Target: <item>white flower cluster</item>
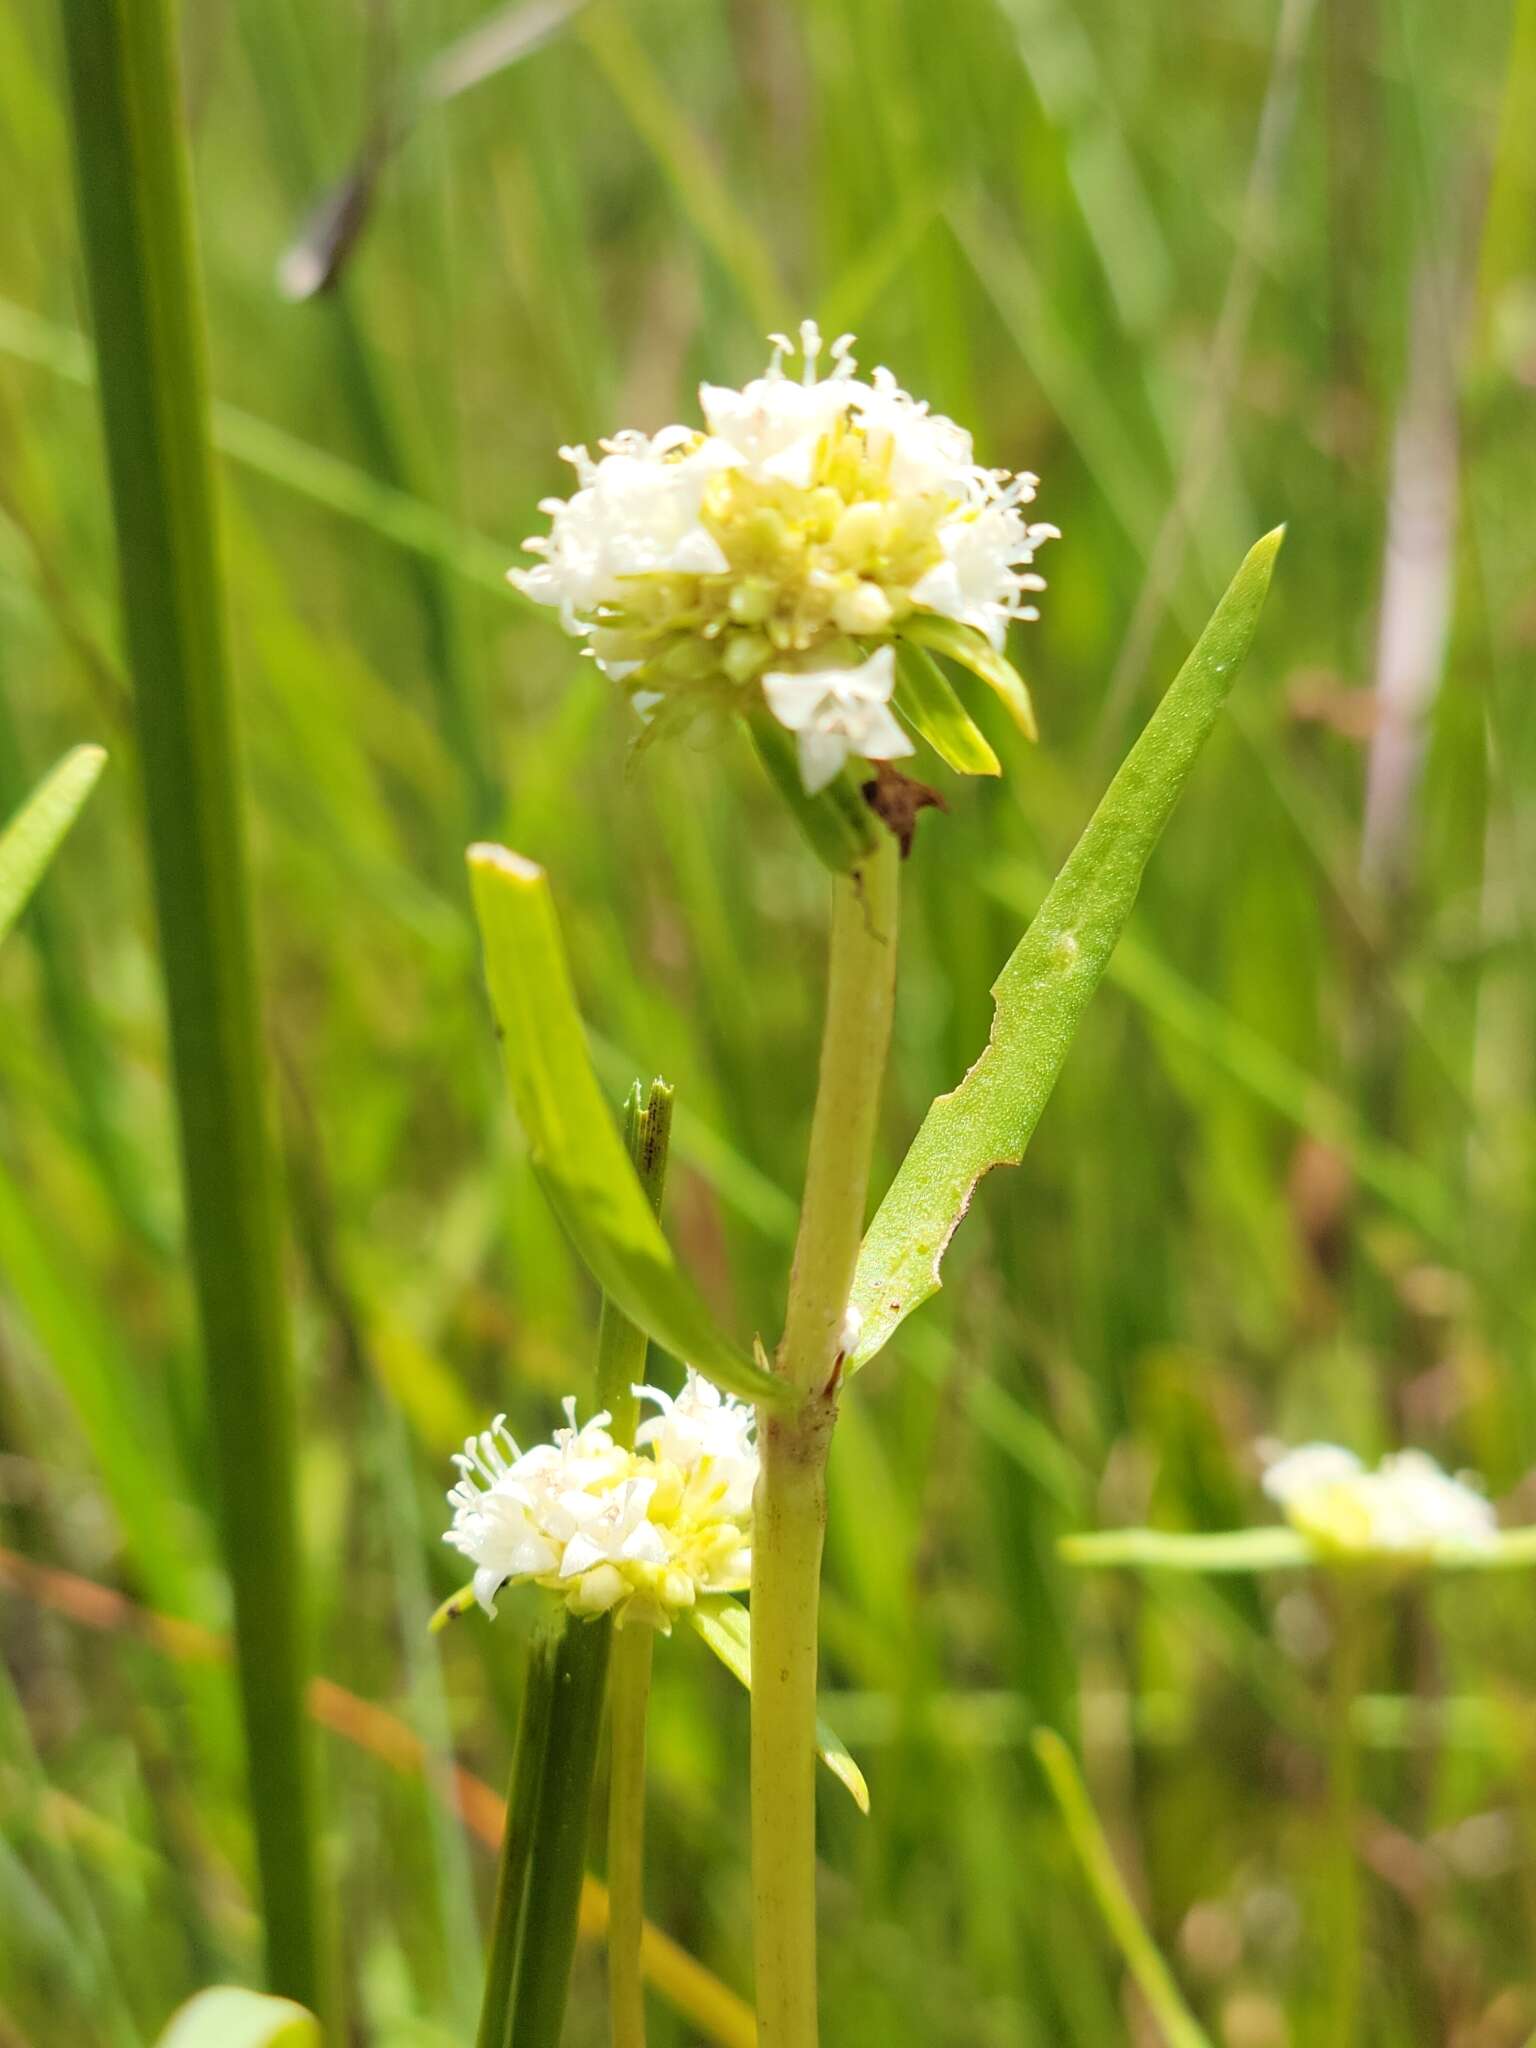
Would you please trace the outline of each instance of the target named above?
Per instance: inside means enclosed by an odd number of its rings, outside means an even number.
[[[560,1595],[573,1614],[613,1613],[618,1626],[638,1620],[668,1632],[675,1614],[693,1605],[700,1594],[740,1591],[750,1583],[752,1498],[758,1470],[753,1411],[691,1371],[676,1398],[651,1386],[634,1390],[660,1411],[640,1425],[634,1453],[613,1443],[606,1411],[577,1427],[574,1397],[563,1403],[568,1423],[549,1441],[521,1451],[500,1416],[454,1458],[462,1476],[447,1496],[455,1514],[444,1540],[472,1560],[474,1597],[492,1614],[497,1593],[506,1583],[537,1583]]]
[[[759,692],[775,717],[797,735],[806,788],[824,787],[850,754],[883,761],[912,750],[889,707],[895,676],[888,642],[914,612],[951,619],[1001,650],[1010,620],[1038,617],[1031,597],[1045,586],[1030,567],[1037,547],[1057,530],[1024,518],[1038,479],[977,466],[969,433],[909,395],[883,367],[859,379],[847,335],[831,344],[831,374],[816,380],[822,340],[814,321],[800,326],[801,381],[785,377],[782,360],[796,345],[777,335],[768,371],[739,390],[704,384],[699,391],[704,430],[673,424],[652,436],[627,430],[601,443],[597,460],[583,447],[562,449],[579,483],[572,498],[544,500],[552,531],[523,544],[542,561],[511,579],[532,600],[557,608],[566,631],[586,639],[602,669],[625,686],[643,717],[684,724],[711,702],[745,709]]]
[[[1321,1550],[1351,1557],[1427,1562],[1446,1552],[1491,1548],[1496,1538],[1496,1520],[1490,1503],[1471,1483],[1449,1475],[1423,1451],[1407,1450],[1386,1456],[1374,1471],[1366,1469],[1355,1453],[1333,1444],[1315,1443],[1287,1451],[1268,1466],[1263,1482],[1265,1491],[1280,1505],[1289,1523]]]

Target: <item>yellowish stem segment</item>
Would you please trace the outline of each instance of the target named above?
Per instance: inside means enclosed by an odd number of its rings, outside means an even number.
[[[609,1918],[607,1935],[611,2048],[644,2048],[646,2033],[641,1963],[645,1792],[646,1717],[651,1678],[654,1635],[649,1627],[637,1625],[616,1632],[610,1666],[611,1762],[608,1825]]]
[[[890,1032],[895,983],[898,876],[896,843],[885,833],[864,865],[834,884],[827,1008],[805,1192],[777,1370],[803,1397],[796,1411],[759,1411],[761,1471],[755,1503],[752,1596],[752,1841],[759,2048],[815,2048],[817,2037],[815,1874],[815,1743],[819,1583],[825,1519],[825,1472],[836,1408],[844,1323],[865,1216],[869,1171]]]

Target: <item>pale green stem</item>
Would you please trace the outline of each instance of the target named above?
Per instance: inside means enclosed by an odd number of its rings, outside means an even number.
[[[609,1790],[607,1879],[609,1893],[608,1962],[611,2048],[644,2048],[646,2033],[640,1952],[643,1921],[646,1719],[651,1677],[654,1636],[649,1626],[637,1625],[616,1633],[610,1665],[611,1768]]]
[[[762,1468],[755,1502],[752,1600],[752,1861],[759,2048],[814,2048],[817,2038],[815,1879],[815,1787],[818,1600],[825,1513],[825,1467],[835,1415],[843,1328],[865,1216],[869,1170],[889,1038],[895,983],[898,857],[894,840],[885,834],[862,866],[834,883],[827,1007],[804,1199],[777,1370],[803,1397],[796,1412],[758,1411]]]

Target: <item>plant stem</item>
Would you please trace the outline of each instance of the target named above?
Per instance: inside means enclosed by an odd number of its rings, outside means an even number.
[[[611,1761],[609,1792],[607,1882],[610,1897],[607,1939],[611,2048],[644,2048],[646,2029],[640,1956],[643,1921],[646,1719],[651,1678],[654,1636],[650,1627],[637,1625],[618,1632],[613,1649],[610,1683]]]
[[[529,1852],[511,2021],[504,2048],[559,2048],[576,1940],[596,1762],[612,1633],[612,1619],[566,1616],[555,1651],[550,1719]]]
[[[1355,1704],[1361,1688],[1365,1655],[1365,1620],[1361,1589],[1334,1575],[1331,1605],[1335,1637],[1329,1685],[1328,1720],[1328,1851],[1326,1904],[1328,1969],[1327,2018],[1323,2038],[1330,2048],[1353,2048],[1357,2038],[1362,1967],[1363,1920],[1359,1862],[1357,1852],[1360,1792],[1358,1743],[1354,1723]]]
[[[614,2048],[645,2048],[645,2016],[640,1955],[643,1923],[646,1717],[651,1679],[653,1636],[650,1627],[639,1625],[617,1633],[610,1661],[610,1758],[607,1875],[610,1901],[607,1940],[611,2040]],[[633,1447],[639,1404],[632,1387],[644,1377],[647,1348],[646,1335],[605,1297],[599,1340],[597,1379],[599,1405],[610,1412],[612,1437],[625,1448]],[[626,1104],[626,1145],[650,1204],[659,1213],[664,1187],[673,1110],[673,1090],[658,1078],[644,1094],[637,1080]]]
[[[870,1163],[889,1038],[895,984],[898,856],[895,841],[885,834],[863,865],[834,882],[827,1006],[804,1199],[777,1370],[803,1397],[794,1412],[758,1411],[762,1467],[755,1504],[752,1599],[752,1834],[759,2048],[814,2048],[817,2038],[815,1879],[815,1758],[819,1582],[825,1518],[825,1469],[835,1415],[843,1328],[864,1223]]]
[[[554,1688],[555,1657],[560,1634],[560,1622],[554,1619],[536,1631],[530,1649],[505,1821],[493,1916],[492,1939],[475,2048],[505,2048],[510,2034],[511,2008],[526,1892],[533,1826],[544,1770]]]
[[[638,1402],[632,1388],[644,1378],[648,1344],[646,1334],[605,1294],[600,1322],[596,1375],[597,1402],[612,1418],[610,1432],[617,1444],[632,1447],[638,1418]],[[660,1212],[667,1168],[675,1091],[658,1078],[645,1091],[637,1079],[625,1104],[625,1143],[643,1189],[655,1214]]]
[[[280,1267],[280,1212],[265,1115],[264,1068],[209,444],[204,342],[173,8],[169,0],[61,0],[80,222],[98,355],[99,384],[170,1029],[190,1262],[196,1290],[234,1617],[270,1988],[323,2011],[320,1928],[308,1765],[301,1571],[295,1504],[291,1363]]]

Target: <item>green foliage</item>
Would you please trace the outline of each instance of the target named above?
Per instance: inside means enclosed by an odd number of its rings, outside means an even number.
[[[1322,2032],[1314,1939],[1327,1896],[1318,1575],[1081,1571],[1058,1556],[1063,1532],[1120,1521],[1206,1535],[1262,1522],[1254,1438],[1343,1440],[1370,1456],[1409,1440],[1484,1474],[1510,1528],[1525,1520],[1536,1445],[1536,1168],[1530,378],[1536,6],[1135,7],[1122,0],[717,8],[626,0],[422,120],[381,178],[367,234],[334,292],[296,308],[271,287],[275,261],[367,128],[375,80],[407,79],[500,11],[476,0],[388,11],[240,0],[181,11],[212,358],[212,421],[278,1131],[289,1184],[305,1555],[323,1674],[412,1722],[429,1772],[406,1777],[338,1732],[322,1736],[328,1869],[358,2031],[378,2048],[462,2044],[496,1861],[451,1803],[450,1759],[502,1790],[520,1691],[519,1608],[426,1636],[457,1562],[441,1543],[449,1451],[501,1408],[527,1438],[590,1370],[597,1302],[505,1112],[464,894],[465,774],[441,669],[455,659],[503,808],[482,827],[548,866],[604,1097],[659,1069],[679,1085],[667,1235],[724,1330],[777,1338],[814,1080],[826,884],[748,749],[691,742],[634,756],[628,707],[503,580],[571,441],[696,416],[694,385],[759,372],[766,331],[812,313],[975,433],[977,461],[1038,470],[1049,589],[1007,650],[1030,684],[1043,738],[1029,749],[990,688],[948,674],[1006,775],[957,783],[905,863],[898,1031],[875,1180],[987,1040],[990,986],[1252,535],[1289,518],[1282,574],[1247,667],[1162,844],[1020,1171],[990,1178],[946,1257],[944,1291],[899,1332],[901,1368],[857,1379],[844,1402],[830,1479],[823,1705],[869,1775],[876,1822],[823,1792],[824,2031],[901,2048],[1100,2048],[1127,2038],[1124,1973],[1026,1746],[1032,1721],[1080,1731],[1095,1802],[1150,1932],[1211,2036],[1308,2047]],[[85,321],[55,0],[12,0],[0,27],[0,814],[84,734],[113,762],[0,958],[0,1545],[223,1630],[231,1591],[213,1532],[216,1469],[181,1261],[174,1114]],[[0,1633],[36,1780],[7,1722],[0,1799],[0,2007],[31,2048],[144,2042],[200,1983],[262,1980],[234,1675],[54,1610],[0,1559]],[[1360,2048],[1522,2041],[1536,2024],[1527,1897],[1535,1651],[1519,1572],[1423,1579],[1382,1604],[1358,1723],[1366,1842],[1423,1890],[1366,1872]],[[658,1646],[649,1765],[648,1915],[738,1994],[748,1992],[744,1714],[688,1642]],[[1426,683],[1406,726],[1402,861],[1385,882],[1361,870],[1383,647],[1408,646]],[[570,2041],[602,2038],[602,1971],[584,1947],[571,1982]],[[1395,639],[1405,591],[1448,594],[1442,629]],[[710,2038],[650,1990],[651,2048]]]
[[[0,941],[10,930],[92,789],[107,757],[101,748],[78,747],[62,759],[0,831]]]
[[[904,720],[927,742],[948,766],[960,774],[997,776],[1002,772],[998,757],[968,713],[940,667],[924,649],[906,640],[897,643],[896,662],[897,681],[893,701]]]
[[[977,630],[936,615],[914,613],[902,620],[902,636],[919,648],[944,655],[988,685],[994,691],[1023,735],[1030,740],[1038,739],[1038,727],[1027,686],[1009,661]]]
[[[556,1213],[607,1297],[653,1339],[720,1384],[749,1397],[782,1400],[782,1389],[719,1331],[671,1252],[590,1067],[548,883],[542,869],[503,848],[479,844],[469,852],[470,874],[507,1078],[542,1186]]]
[[[202,314],[192,225],[174,22],[169,0],[63,0],[80,225],[95,329],[103,338],[99,390],[171,1036],[188,1234],[220,1480],[224,1548],[235,1601],[238,1653],[271,1985],[313,2007],[321,2002],[320,1920],[302,1702],[305,1662],[294,1486],[292,1391],[253,944],[208,441]]]
[[[1068,1048],[1137,897],[1145,867],[1249,649],[1282,535],[1278,530],[1254,546],[1142,736],[1114,780],[1027,932],[992,988],[996,1009],[988,1045],[957,1088],[934,1103],[870,1227],[856,1273],[853,1301],[863,1320],[847,1369],[852,1372],[876,1354],[903,1320],[940,1286],[939,1265],[980,1178],[997,1165],[1018,1164],[1062,1068]]]

